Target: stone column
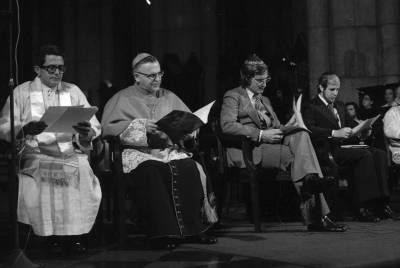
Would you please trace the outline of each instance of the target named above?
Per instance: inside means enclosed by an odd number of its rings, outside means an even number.
[[[332,19],[331,32],[333,45],[332,49],[333,69],[341,79],[341,92],[338,98],[344,101],[358,101],[358,92],[356,88],[364,86],[375,85],[378,81],[377,67],[378,60],[377,49],[378,45],[376,37],[375,5],[374,0],[336,0],[330,2],[330,12]]]
[[[376,0],[377,19],[378,37],[381,43],[381,52],[380,50],[381,64],[380,83],[384,84],[398,82],[400,81],[400,13],[400,2],[397,0]]]
[[[317,94],[317,80],[321,73],[330,69],[329,52],[329,48],[328,7],[328,0],[307,0],[307,14],[308,22],[307,20],[308,36],[308,52],[310,79],[310,95],[311,97]]]

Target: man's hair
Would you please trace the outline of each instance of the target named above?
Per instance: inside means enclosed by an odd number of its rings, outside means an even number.
[[[64,50],[56,45],[52,44],[46,44],[42,46],[41,46],[38,52],[35,57],[35,60],[34,65],[37,66],[41,66],[43,65],[45,61],[46,55],[52,55],[61,56],[65,61],[65,57]]]
[[[269,72],[268,67],[256,54],[252,54],[245,60],[242,66],[240,71],[241,79],[241,86],[244,87],[248,87],[251,83],[251,79],[257,75],[261,75],[267,72],[268,73]]]
[[[146,63],[154,63],[158,62],[157,58],[152,55],[151,55],[147,53],[141,53],[137,55],[132,62],[132,67],[133,71],[135,71],[142,65]]]
[[[332,80],[333,77],[338,77],[337,74],[336,74],[332,72],[326,72],[322,73],[318,80],[318,85],[321,85],[324,90],[326,89],[330,80]],[[319,87],[318,90],[319,92]]]

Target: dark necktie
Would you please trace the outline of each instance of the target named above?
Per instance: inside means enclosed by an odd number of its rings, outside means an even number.
[[[328,106],[328,108],[331,112],[335,119],[339,122],[339,119],[337,113],[335,111],[335,107],[334,109],[333,103],[329,103]]]

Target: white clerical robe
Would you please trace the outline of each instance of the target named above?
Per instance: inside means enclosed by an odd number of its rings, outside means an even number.
[[[43,236],[56,235],[76,235],[88,233],[93,226],[98,210],[101,198],[101,192],[100,185],[89,164],[87,153],[90,149],[79,144],[78,134],[43,132],[35,136],[25,136],[19,141],[19,169],[18,173],[19,181],[18,214],[18,220],[23,223],[31,225],[35,234]],[[90,106],[85,96],[77,86],[69,83],[61,82],[55,89],[51,89],[44,85],[37,76],[33,81],[25,82],[14,89],[15,134],[19,132],[25,124],[31,121],[38,121],[49,106],[71,106],[82,105],[86,108]],[[0,117],[0,138],[10,142],[10,107],[8,98]],[[101,126],[94,115],[89,122],[96,133],[96,137],[100,134]]]

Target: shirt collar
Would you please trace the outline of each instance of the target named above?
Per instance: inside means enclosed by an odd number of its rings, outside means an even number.
[[[254,92],[247,88],[246,87],[246,91],[250,99],[251,100],[252,100],[255,94]]]
[[[318,94],[318,96],[325,105],[328,106],[329,105],[327,101],[325,100],[321,94]]]

